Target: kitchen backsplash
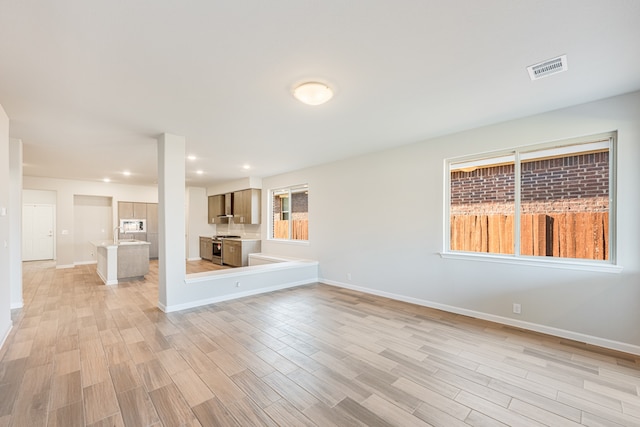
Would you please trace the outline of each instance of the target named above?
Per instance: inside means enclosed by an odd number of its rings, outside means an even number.
[[[229,224],[218,224],[214,227],[216,228],[215,235],[238,235],[244,238],[255,239],[261,238],[261,225],[241,224],[234,224],[231,220]]]

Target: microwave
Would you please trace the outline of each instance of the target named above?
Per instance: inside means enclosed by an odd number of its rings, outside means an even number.
[[[122,233],[146,233],[146,219],[120,219],[120,228]]]

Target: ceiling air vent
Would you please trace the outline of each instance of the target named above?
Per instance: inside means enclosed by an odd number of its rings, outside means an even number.
[[[532,65],[527,68],[531,80],[535,80],[540,79],[547,76],[565,71],[568,69],[567,60],[567,55],[563,55],[556,58],[550,59],[537,64]]]

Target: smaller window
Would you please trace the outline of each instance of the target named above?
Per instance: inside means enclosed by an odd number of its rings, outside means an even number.
[[[270,192],[270,239],[298,241],[308,241],[308,185],[304,184],[290,187],[275,189]]]

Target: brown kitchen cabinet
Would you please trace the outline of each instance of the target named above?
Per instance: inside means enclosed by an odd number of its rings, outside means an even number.
[[[133,215],[133,202],[118,202],[118,215],[119,219],[135,219]]]
[[[147,203],[143,203],[135,202],[133,204],[133,219],[146,219],[147,217]]]
[[[149,248],[149,258],[152,259],[158,259],[159,255],[159,238],[158,233],[147,233],[147,236],[146,241],[150,243]]]
[[[123,233],[118,230],[118,236],[120,239],[129,238],[150,242],[149,249],[149,257],[152,259],[157,259],[159,255],[158,242],[158,203],[130,202],[118,202],[118,219],[137,219],[146,220],[146,232],[142,233]],[[121,223],[118,221],[118,225]]]
[[[157,259],[159,255],[159,250],[158,243],[159,239],[158,234],[158,205],[155,203],[146,203],[147,237],[146,241],[150,242],[149,255],[151,259]]]
[[[147,219],[147,203],[139,202],[118,202],[118,209],[119,219]]]
[[[224,264],[235,267],[248,266],[248,255],[252,253],[258,253],[261,249],[261,241],[259,240],[223,239],[222,252],[222,259]]]
[[[220,216],[225,214],[225,195],[214,195],[208,197],[208,223],[213,224],[228,223],[228,218]]]
[[[247,189],[245,190],[237,191],[233,193],[233,211],[234,223],[239,224],[261,224],[261,189]]]
[[[222,246],[222,259],[224,264],[229,265],[235,267],[242,267],[242,248],[241,241],[237,240],[224,239]]]
[[[200,237],[200,258],[202,259],[211,261],[213,256],[213,246],[212,239],[209,237]]]
[[[149,233],[158,233],[158,205],[155,203],[146,203],[146,209],[147,231]]]

